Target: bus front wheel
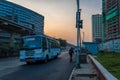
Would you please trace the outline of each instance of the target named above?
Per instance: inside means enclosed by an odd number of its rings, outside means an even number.
[[[57,55],[56,54],[55,59],[58,58],[58,52]]]
[[[48,54],[45,59],[45,63],[47,63],[49,61]]]

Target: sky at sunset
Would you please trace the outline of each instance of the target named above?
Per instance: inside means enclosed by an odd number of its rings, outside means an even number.
[[[77,9],[76,4],[76,0],[7,0],[23,6],[32,10],[38,13],[43,15],[45,18],[45,22],[44,20],[45,25],[44,26],[44,30],[45,34],[53,37],[60,38],[67,40],[69,43],[76,44],[76,35],[77,37],[75,25],[76,23],[76,13]],[[102,9],[101,11],[102,0],[80,0],[80,7],[82,10],[81,14],[81,18],[83,21],[83,29],[81,30],[81,34],[82,36],[84,31],[84,41],[90,42],[92,41],[92,37],[91,20],[91,15],[94,14],[101,14]]]

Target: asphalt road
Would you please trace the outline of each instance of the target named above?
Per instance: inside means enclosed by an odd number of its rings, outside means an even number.
[[[19,58],[14,58],[0,59],[0,80],[68,80],[69,77],[72,70],[74,66],[74,61],[73,63],[69,63],[69,55],[65,52],[64,52],[56,59],[52,60],[47,63],[44,63],[42,62],[38,64],[27,65],[26,63],[20,62],[19,63]]]

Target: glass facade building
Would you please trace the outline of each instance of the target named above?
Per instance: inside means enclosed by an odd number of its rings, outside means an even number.
[[[33,29],[35,34],[44,34],[44,16],[41,15],[33,11],[19,5],[15,4],[11,2],[9,2],[5,0],[0,0],[0,18],[5,19],[16,24],[21,25],[19,26],[28,28]]]
[[[97,15],[92,15],[92,38],[93,42],[95,42],[100,43],[102,40],[102,15],[100,14],[95,14]]]

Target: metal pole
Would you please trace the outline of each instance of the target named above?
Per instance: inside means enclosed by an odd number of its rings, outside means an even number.
[[[79,0],[77,0],[77,11],[79,11]]]
[[[80,13],[79,4],[79,0],[77,0],[77,7],[76,18],[76,22],[77,34],[77,47],[76,60],[76,67],[78,67],[79,69],[80,65],[80,59],[79,58],[81,49],[80,51],[81,44],[80,35],[80,29],[79,25],[80,19]]]
[[[77,47],[76,60],[76,67],[79,67],[80,65],[79,57],[80,51],[80,28],[77,28]]]
[[[84,41],[84,31],[83,33],[83,43]]]
[[[83,46],[84,40],[84,31],[83,33],[83,37],[81,39],[81,46]]]
[[[82,43],[81,40],[82,42],[81,34],[81,30],[79,34],[81,36],[79,37],[80,43],[79,42],[80,46],[80,52],[79,55],[81,52],[81,47]]]

